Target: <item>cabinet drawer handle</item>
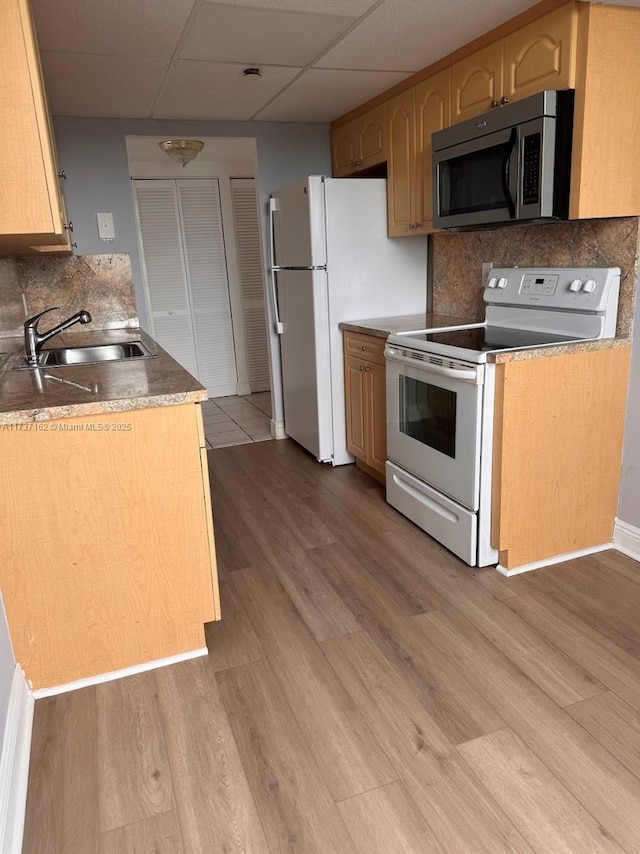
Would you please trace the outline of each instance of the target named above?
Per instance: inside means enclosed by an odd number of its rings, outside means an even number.
[[[361,345],[361,349],[362,351],[366,351],[367,350],[367,346],[365,345]]]

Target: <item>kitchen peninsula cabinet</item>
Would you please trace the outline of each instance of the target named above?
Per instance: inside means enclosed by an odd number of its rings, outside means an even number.
[[[0,444],[3,461],[3,487],[0,500],[0,515],[5,524],[1,547],[0,581],[16,658],[34,691],[199,650],[205,647],[204,622],[220,618],[219,600],[205,443],[199,403],[182,403],[91,415],[0,425]]]
[[[383,483],[385,479],[386,447],[386,386],[384,353],[385,339],[345,331],[344,336],[345,366],[345,386],[347,425],[347,448],[356,458],[358,466]]]
[[[343,177],[356,174],[378,164],[383,163],[386,159],[385,118],[384,107],[379,107],[368,112],[364,115],[343,126],[332,138],[333,167],[333,173],[335,177]]]
[[[500,565],[507,570],[611,542],[618,501],[630,354],[629,345],[610,349],[575,352],[496,365],[495,431],[494,436],[491,545],[500,552]]]
[[[27,254],[40,251],[70,253],[70,235],[61,187],[51,120],[44,89],[34,27],[27,0],[4,0],[0,5],[0,29],[3,41],[0,57],[0,146],[4,154],[0,175],[2,202],[0,206],[0,254]]]

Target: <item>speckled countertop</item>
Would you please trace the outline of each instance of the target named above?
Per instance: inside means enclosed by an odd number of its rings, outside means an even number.
[[[339,324],[341,330],[370,335],[385,339],[392,334],[422,329],[431,329],[449,326],[460,326],[479,322],[465,317],[440,314],[417,314],[405,316],[378,318],[363,320],[345,321]],[[496,364],[562,355],[566,353],[608,349],[631,346],[631,339],[627,336],[564,344],[557,344],[492,353],[487,354],[487,362]]]
[[[391,334],[413,331],[429,328],[436,328],[477,323],[477,320],[469,319],[464,317],[440,314],[431,314],[419,313],[419,314],[348,321],[344,321],[339,324],[340,329],[357,333],[366,334],[385,339]]]
[[[65,346],[80,346],[141,340],[153,356],[149,358],[27,370],[14,370],[24,357],[24,338],[3,338],[0,342],[0,424],[26,423],[61,418],[108,413],[202,401],[208,397],[203,386],[183,368],[145,332],[139,329],[118,329],[70,332],[57,336],[45,345],[44,349]]]

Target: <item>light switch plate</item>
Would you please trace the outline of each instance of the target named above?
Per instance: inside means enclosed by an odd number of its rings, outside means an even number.
[[[99,212],[96,214],[97,218],[98,235],[102,240],[111,241],[115,239],[115,234],[113,212]]]

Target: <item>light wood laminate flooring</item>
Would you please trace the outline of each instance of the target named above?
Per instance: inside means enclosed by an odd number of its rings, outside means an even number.
[[[222,598],[223,621],[207,626],[208,657],[36,702],[24,854],[242,854],[454,854],[639,852],[640,836],[640,565],[613,550],[507,580],[492,569],[471,570],[385,504],[382,488],[352,466],[333,469],[318,464],[290,440],[212,450],[209,457]]]

